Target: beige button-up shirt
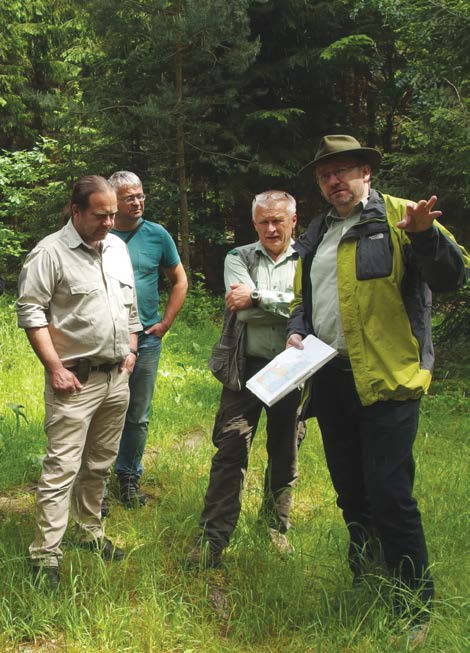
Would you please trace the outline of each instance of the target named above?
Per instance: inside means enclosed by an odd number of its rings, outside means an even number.
[[[19,278],[19,296],[17,301],[18,325],[24,329],[48,326],[53,344],[63,364],[74,364],[79,357],[89,358],[93,364],[114,363],[123,359],[129,354],[129,334],[141,331],[142,327],[138,319],[132,267],[126,246],[118,237],[109,233],[103,241],[101,252],[85,244],[70,220],[61,230],[44,238],[28,255]]]

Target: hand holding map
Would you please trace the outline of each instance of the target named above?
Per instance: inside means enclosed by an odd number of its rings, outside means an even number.
[[[269,407],[274,404],[294,389],[303,383],[316,371],[332,358],[337,355],[337,351],[313,335],[308,335],[302,342],[304,346],[302,350],[291,347],[279,354],[246,383],[246,387]]]

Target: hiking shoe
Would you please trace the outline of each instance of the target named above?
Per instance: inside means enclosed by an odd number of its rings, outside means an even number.
[[[205,543],[195,545],[190,551],[187,557],[187,563],[189,567],[197,568],[201,570],[220,567],[222,560],[222,550],[218,549],[212,549],[208,542],[203,542]]]
[[[407,639],[408,645],[410,649],[414,649],[424,645],[426,640],[429,628],[429,622],[421,624],[417,624],[411,627],[408,632]]]
[[[80,542],[79,547],[98,553],[105,561],[118,561],[123,559],[125,555],[125,551],[119,548],[107,537],[103,536],[102,538],[95,539],[90,541]]]
[[[33,580],[35,585],[39,585],[43,584],[47,587],[52,590],[56,590],[59,586],[60,582],[59,570],[57,566],[33,565],[32,569],[33,573]]]
[[[147,502],[147,497],[139,491],[139,482],[135,477],[129,476],[118,476],[119,488],[119,498],[122,504],[127,508],[132,509],[144,506]]]
[[[410,629],[401,635],[395,635],[389,638],[388,644],[393,647],[402,650],[414,650],[424,645],[428,634],[429,626],[429,622],[424,622],[426,623],[415,624],[409,628]]]
[[[269,537],[271,542],[278,551],[282,556],[288,556],[292,555],[295,551],[294,547],[288,540],[285,534],[282,533],[276,529],[270,527],[269,532]]]

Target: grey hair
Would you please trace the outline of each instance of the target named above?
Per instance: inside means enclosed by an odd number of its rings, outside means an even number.
[[[109,184],[115,189],[119,188],[123,186],[142,186],[142,183],[139,177],[135,173],[128,171],[117,171],[110,176],[108,180]]]
[[[282,202],[286,203],[289,217],[293,217],[296,213],[296,201],[292,195],[284,191],[272,190],[268,190],[256,195],[253,200],[252,205],[252,218],[254,219],[257,206],[260,206],[264,208],[268,207],[275,203]]]

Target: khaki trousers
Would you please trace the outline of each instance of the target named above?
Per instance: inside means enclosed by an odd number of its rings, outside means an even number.
[[[38,484],[36,500],[36,527],[35,538],[29,549],[34,564],[57,566],[62,555],[60,545],[67,526],[70,498],[73,519],[77,525],[82,542],[102,537],[101,502],[105,481],[116,457],[129,399],[128,371],[119,372],[117,366],[110,372],[93,372],[81,391],[70,394],[55,394],[46,379],[45,389],[45,427],[48,443],[41,476]]]

